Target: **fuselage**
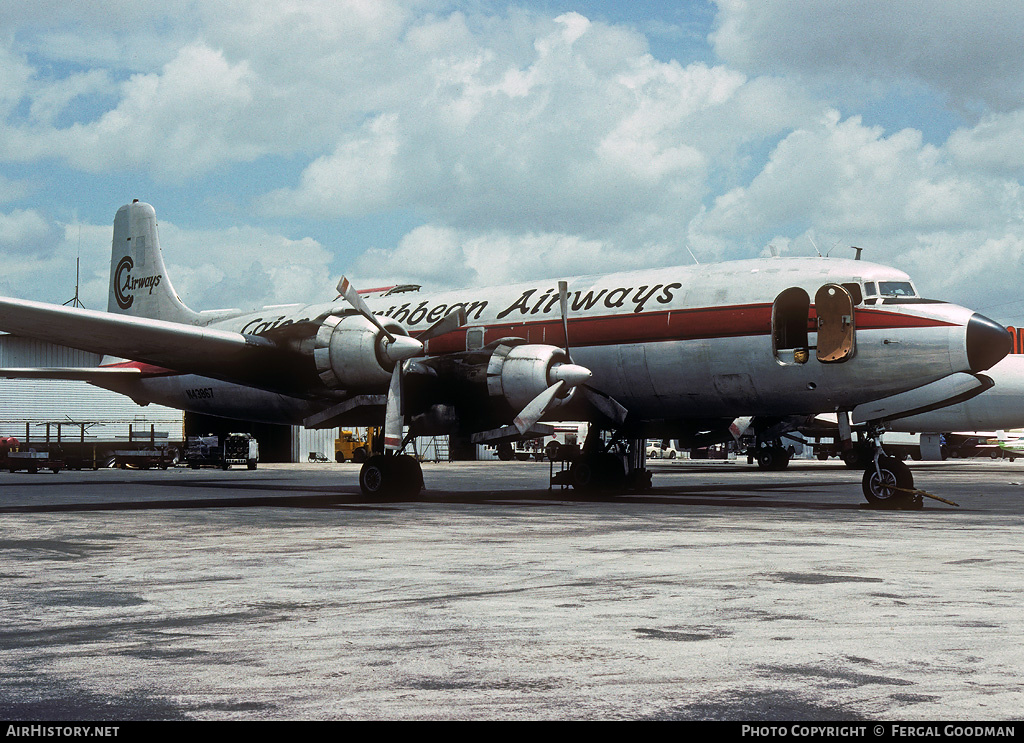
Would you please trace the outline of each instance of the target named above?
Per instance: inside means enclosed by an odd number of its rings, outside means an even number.
[[[573,362],[592,370],[591,386],[614,398],[634,416],[646,420],[804,414],[842,410],[920,386],[958,372],[980,372],[989,356],[977,350],[998,330],[974,331],[973,349],[969,349],[973,312],[963,307],[921,299],[906,273],[870,262],[828,258],[778,258],[578,277],[568,280],[568,344]],[[426,357],[483,349],[503,338],[518,337],[531,343],[566,346],[556,281],[535,281],[506,286],[428,293],[392,290],[363,295],[374,315],[397,323],[413,337],[458,307],[467,311],[466,325],[427,342]],[[118,390],[137,398],[198,412],[296,424],[338,399],[294,394],[286,388],[258,388],[195,376],[170,374],[117,384]],[[267,337],[351,309],[339,302],[271,307],[219,319],[209,327]],[[819,328],[835,321],[849,334],[845,358],[819,361]],[[851,297],[851,311],[829,309],[834,317],[821,313],[813,298],[825,286],[844,286]]]

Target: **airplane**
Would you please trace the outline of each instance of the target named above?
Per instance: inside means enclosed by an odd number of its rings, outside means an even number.
[[[643,466],[643,441],[658,436],[690,441],[744,419],[768,455],[776,451],[785,416],[837,411],[845,440],[850,440],[850,418],[877,426],[892,417],[935,408],[975,396],[992,385],[982,373],[1008,354],[1007,329],[968,308],[922,298],[905,272],[855,258],[764,258],[429,293],[409,284],[360,293],[343,277],[336,301],[236,310],[194,311],[175,292],[164,265],[153,206],[136,200],[120,208],[114,219],[107,312],[0,297],[0,330],[105,355],[100,367],[0,369],[3,377],[78,379],[148,402],[221,417],[320,427],[384,424],[383,446],[361,466],[360,487],[368,497],[413,497],[424,487],[419,463],[403,449],[414,436],[456,434],[476,443],[497,443],[545,435],[550,429],[542,421],[590,421],[588,438],[568,474],[577,489],[651,485]],[[915,496],[907,466],[882,457],[862,486],[870,504],[904,506]]]
[[[992,381],[992,386],[966,400],[936,409],[887,420],[884,425],[885,432],[912,434],[920,434],[920,455],[924,460],[936,461],[942,459],[941,439],[948,434],[955,434],[957,438],[984,439],[996,438],[998,431],[1006,431],[1024,426],[1024,353],[1011,353],[985,371],[985,377]],[[838,425],[834,414],[826,414],[803,420],[795,428],[802,434],[819,438],[835,437]],[[842,452],[842,458],[849,467],[864,469],[875,458],[874,442],[864,440]]]

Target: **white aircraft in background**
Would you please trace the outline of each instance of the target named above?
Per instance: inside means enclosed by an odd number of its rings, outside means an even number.
[[[7,377],[80,379],[149,402],[210,415],[311,427],[384,424],[383,449],[363,463],[359,481],[365,494],[407,497],[419,492],[423,477],[415,458],[400,453],[412,436],[454,434],[492,443],[544,435],[542,420],[588,420],[590,433],[570,473],[575,487],[650,485],[643,467],[644,439],[657,436],[692,441],[745,416],[766,452],[782,452],[777,442],[787,416],[837,410],[848,440],[850,416],[876,426],[891,418],[964,400],[992,386],[982,373],[1006,355],[1010,340],[1005,328],[966,308],[920,298],[905,272],[858,260],[819,258],[774,258],[638,271],[426,294],[406,285],[359,295],[344,278],[338,286],[346,301],[269,307],[254,311],[192,311],[175,294],[161,257],[154,208],[136,201],[118,210],[114,223],[107,313],[17,299],[0,299],[0,330],[107,355],[98,369],[3,369]],[[864,478],[864,492],[869,501],[902,506],[914,497],[909,468],[881,457]],[[626,440],[634,443],[628,461],[615,454]]]
[[[1017,452],[999,433],[1024,426],[1024,354],[1008,354],[983,375],[992,381],[992,386],[969,399],[933,410],[887,420],[884,425],[885,431],[897,434],[920,434],[919,453],[922,459],[933,461],[943,459],[942,442],[951,436],[957,439],[983,440],[994,439],[993,444],[1007,451]],[[796,428],[803,434],[820,438],[832,438],[838,433],[836,415],[826,414],[800,424]],[[864,468],[873,460],[876,451],[873,442],[863,441],[842,452],[842,457],[850,467]],[[901,445],[905,450],[910,441]]]

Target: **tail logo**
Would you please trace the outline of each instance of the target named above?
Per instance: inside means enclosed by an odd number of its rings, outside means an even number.
[[[125,256],[119,262],[115,270],[114,281],[114,291],[117,304],[123,309],[129,309],[134,301],[134,292],[139,289],[148,288],[150,294],[160,283],[162,275],[149,276],[138,278],[132,278],[131,273],[134,263],[130,256]]]

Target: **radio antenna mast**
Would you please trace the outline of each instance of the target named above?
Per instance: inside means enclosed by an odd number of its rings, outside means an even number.
[[[84,306],[79,299],[80,267],[81,233],[81,227],[79,224],[78,249],[78,254],[76,258],[76,272],[75,293],[73,298],[63,303],[63,306],[68,306],[84,308]]]

